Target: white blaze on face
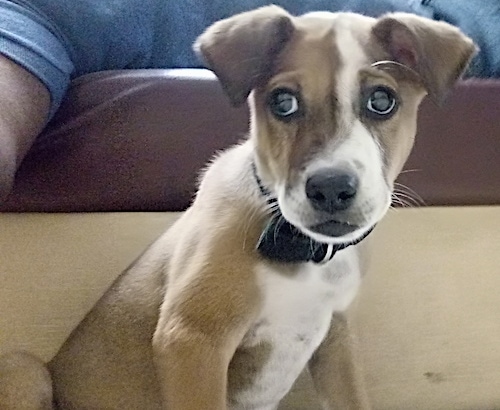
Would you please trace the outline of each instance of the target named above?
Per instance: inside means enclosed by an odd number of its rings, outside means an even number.
[[[341,64],[337,79],[337,96],[341,111],[339,132],[345,132],[339,145],[331,150],[332,163],[342,160],[347,161],[351,167],[357,170],[360,181],[356,206],[365,208],[365,204],[371,204],[370,209],[361,209],[361,212],[370,213],[365,215],[368,223],[374,224],[383,216],[389,207],[391,194],[384,177],[384,166],[382,150],[377,140],[364,125],[356,115],[356,105],[360,105],[360,95],[359,70],[370,64],[366,52],[354,34],[362,24],[371,27],[373,20],[367,17],[351,14],[346,14],[336,22],[336,38]]]
[[[331,167],[337,167],[355,172],[359,179],[359,186],[356,199],[350,211],[352,216],[350,222],[357,225],[361,223],[368,228],[377,222],[385,213],[390,205],[390,191],[384,177],[384,164],[380,146],[361,121],[355,119],[349,127],[347,136],[340,143],[333,142],[323,150],[320,157],[307,167],[306,174],[311,175],[320,170]]]

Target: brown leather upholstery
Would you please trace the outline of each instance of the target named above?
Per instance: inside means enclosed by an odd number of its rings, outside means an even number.
[[[471,205],[500,204],[500,80],[469,80],[461,83],[454,91],[442,107],[438,108],[427,99],[420,110],[418,134],[415,147],[404,169],[417,171],[404,173],[400,176],[400,180],[422,196],[427,205]]]
[[[39,139],[19,171],[13,192],[0,210],[7,211],[179,211],[188,206],[194,192],[199,171],[215,152],[243,138],[248,128],[248,115],[246,107],[236,109],[230,106],[213,75],[206,70],[137,70],[97,73],[83,77],[74,82],[60,111]],[[422,107],[416,147],[406,169],[419,171],[403,173],[400,181],[416,191],[428,205],[500,204],[500,81],[475,80],[462,83],[441,109],[428,102]]]

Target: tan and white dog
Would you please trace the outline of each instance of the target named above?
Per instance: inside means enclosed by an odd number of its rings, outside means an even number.
[[[349,13],[314,12],[296,18],[274,5],[219,21],[198,38],[196,47],[234,104],[243,104],[250,95],[251,121],[249,139],[219,155],[204,173],[195,202],[112,286],[72,334],[47,368],[29,356],[18,354],[3,359],[0,404],[1,409],[36,408],[91,409],[168,409],[172,410],[275,409],[303,369],[308,365],[319,397],[326,409],[363,409],[370,408],[352,352],[347,322],[342,314],[356,295],[362,276],[361,241],[390,208],[393,184],[413,146],[418,106],[426,92],[439,101],[464,71],[475,50],[473,42],[453,26],[407,14],[390,14],[377,19]]]

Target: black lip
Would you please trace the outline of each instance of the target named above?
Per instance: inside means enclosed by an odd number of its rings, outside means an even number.
[[[356,225],[353,225],[342,222],[333,220],[318,224],[308,228],[312,231],[326,236],[333,237],[339,237],[344,236],[353,232],[359,229],[360,227]]]

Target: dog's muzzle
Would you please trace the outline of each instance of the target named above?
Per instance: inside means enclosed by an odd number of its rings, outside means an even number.
[[[284,263],[296,263],[311,262],[319,264],[325,263],[331,260],[337,252],[353,245],[357,244],[367,237],[373,231],[374,227],[372,227],[358,239],[349,242],[337,244],[331,244],[319,242],[304,234],[296,227],[288,222],[283,216],[279,208],[277,201],[263,185],[257,173],[255,164],[252,164],[254,176],[262,196],[266,199],[267,203],[277,209],[272,213],[268,223],[261,234],[256,247],[260,254],[267,259],[272,261]],[[317,226],[312,229],[327,236],[341,236],[344,234],[350,233],[359,228],[359,227],[335,221],[328,221]],[[354,186],[349,180],[345,185]],[[333,195],[338,195],[339,191],[336,191]],[[326,181],[319,181],[323,183]]]

